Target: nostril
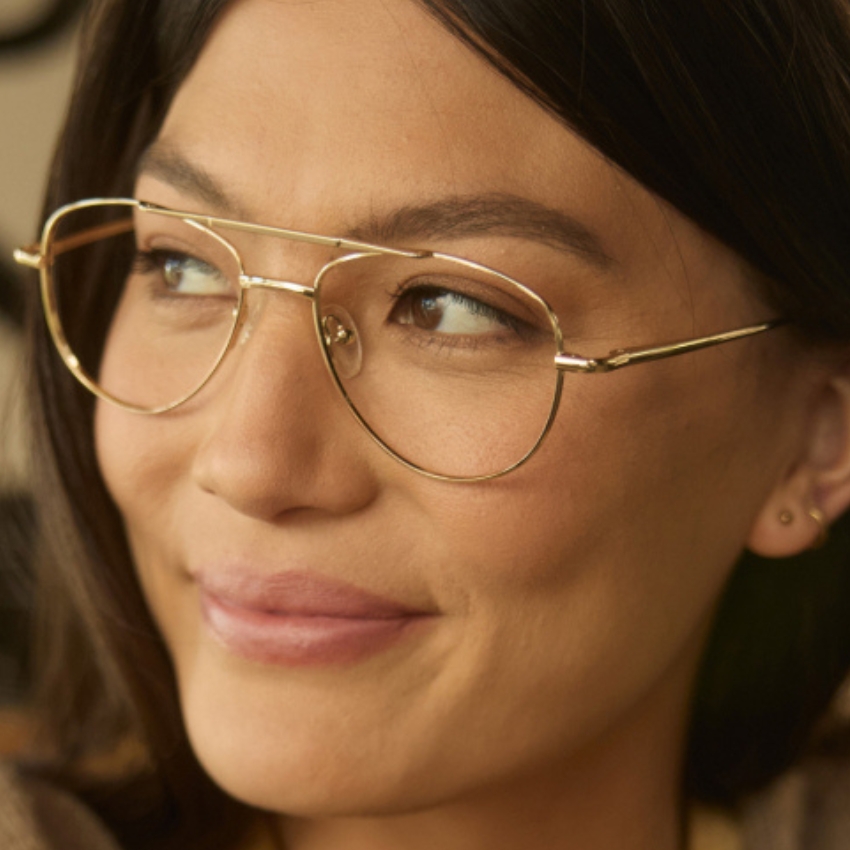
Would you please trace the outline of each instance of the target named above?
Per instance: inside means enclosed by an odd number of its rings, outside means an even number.
[[[355,377],[360,371],[362,363],[362,350],[360,337],[353,319],[345,309],[338,305],[330,305],[325,310],[326,314],[322,320],[323,339],[334,369],[341,379],[349,379]]]

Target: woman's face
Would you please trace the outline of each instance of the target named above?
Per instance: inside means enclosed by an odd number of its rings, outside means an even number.
[[[471,485],[430,480],[404,468],[380,450],[351,417],[321,362],[308,301],[287,293],[268,293],[223,369],[197,399],[171,414],[140,417],[101,403],[96,416],[97,450],[105,480],[124,517],[143,590],[173,658],[189,735],[204,766],[227,791],[258,806],[304,815],[407,811],[544,778],[554,794],[579,762],[586,785],[611,772],[674,776],[690,686],[717,596],[760,508],[784,467],[799,423],[778,414],[800,390],[791,372],[773,368],[781,335],[764,336],[606,375],[567,375],[555,426],[535,457],[506,478]],[[242,0],[230,6],[181,89],[136,186],[137,197],[168,206],[324,234],[371,233],[400,209],[483,196],[499,203],[476,232],[460,234],[439,221],[414,244],[484,261],[542,293],[556,307],[572,350],[591,355],[721,331],[769,318],[736,257],[611,165],[451,36],[413,2],[328,0],[310,3]],[[497,206],[513,195],[571,216],[596,237],[605,261],[568,248],[546,232],[501,225]],[[252,240],[245,271],[308,284],[334,252],[314,246],[283,250],[271,240]]]

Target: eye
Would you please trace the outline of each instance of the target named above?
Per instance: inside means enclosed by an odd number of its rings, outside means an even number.
[[[401,325],[409,325],[421,330],[450,335],[477,336],[502,332],[507,329],[517,332],[524,323],[507,313],[459,291],[428,285],[418,285],[407,288],[396,297],[390,320]]]
[[[163,294],[186,296],[227,296],[235,294],[235,287],[228,277],[217,268],[201,259],[181,252],[158,250],[140,251],[137,255],[135,270],[146,275],[157,271]]]

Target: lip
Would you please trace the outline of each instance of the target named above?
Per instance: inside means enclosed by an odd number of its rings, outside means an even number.
[[[228,650],[251,661],[289,667],[352,664],[386,650],[432,617],[434,612],[415,609],[371,593],[349,583],[310,572],[290,571],[263,576],[239,568],[204,572],[197,576],[203,618],[215,638]]]

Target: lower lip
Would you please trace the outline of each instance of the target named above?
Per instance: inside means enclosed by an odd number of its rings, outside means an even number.
[[[370,618],[288,614],[262,611],[233,605],[211,594],[202,592],[201,601],[204,618],[212,633],[226,649],[248,660],[272,665],[292,667],[350,664],[382,652],[398,642],[415,626],[430,618],[426,614],[384,618]]]

